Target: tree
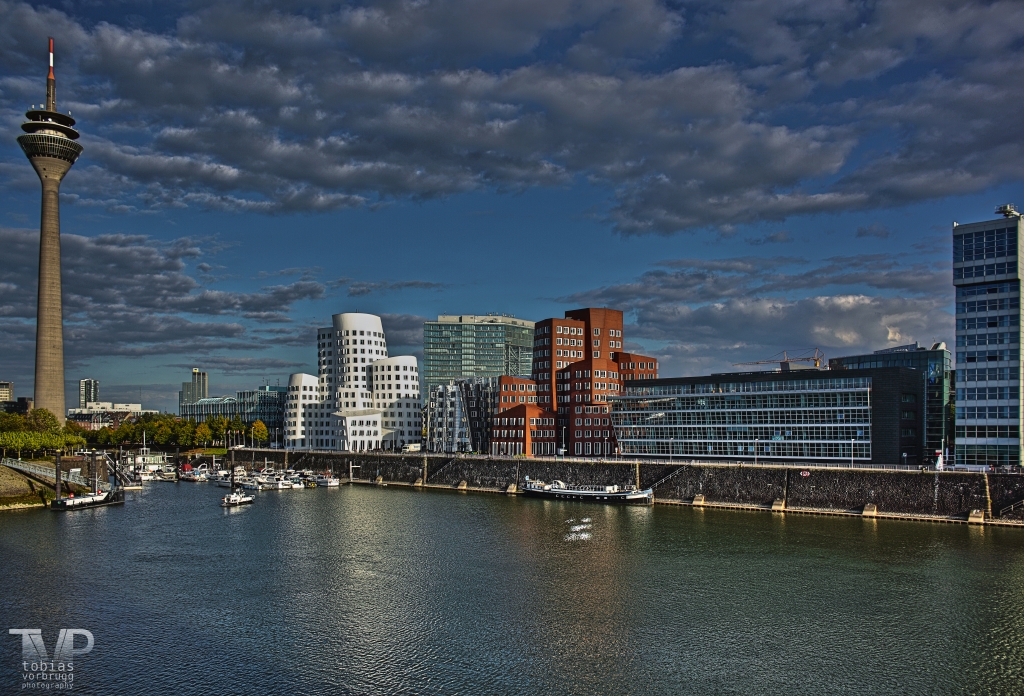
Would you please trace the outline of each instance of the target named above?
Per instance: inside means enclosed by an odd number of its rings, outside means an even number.
[[[265,424],[260,420],[256,420],[252,426],[252,436],[254,440],[260,443],[264,443],[268,440],[269,436],[268,430]]]
[[[59,433],[61,430],[61,426],[55,415],[47,409],[40,408],[38,409],[33,409],[27,414],[26,423],[29,430],[41,433]]]
[[[215,442],[218,441],[223,440],[226,428],[227,428],[227,420],[222,416],[213,416],[208,418],[205,424],[209,430],[211,436],[211,440]]]
[[[194,441],[196,426],[194,422],[190,420],[184,420],[177,423],[175,435],[176,443],[182,446],[191,446]]]
[[[0,413],[0,432],[20,432],[28,429],[25,417],[19,414],[13,413]]]
[[[171,441],[173,432],[171,426],[166,422],[157,425],[156,431],[153,436],[153,441],[157,444],[162,445],[166,445]]]
[[[213,438],[210,427],[205,422],[196,427],[194,435],[195,442],[198,444],[206,445],[210,443]]]

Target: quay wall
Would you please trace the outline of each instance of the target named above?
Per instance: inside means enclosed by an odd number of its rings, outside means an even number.
[[[983,510],[990,519],[1024,520],[1024,503],[1001,517],[1000,511],[1024,499],[1024,475],[990,473],[847,469],[791,465],[758,466],[731,464],[644,462],[640,463],[640,486],[653,486],[656,502],[689,504],[700,494],[705,503],[768,508],[781,499],[787,509],[845,512],[859,512],[868,504],[875,505],[878,513],[944,518],[967,518],[971,510]],[[374,481],[378,475],[386,483],[411,484],[422,478],[426,467],[426,485],[456,488],[463,482],[470,489],[505,492],[512,483],[521,486],[527,478],[548,481],[558,479],[575,484],[605,484],[630,485],[636,482],[636,463],[625,461],[551,460],[543,459],[372,453],[288,453],[288,466],[330,471],[346,480],[352,463],[354,479]],[[267,460],[281,466],[284,462],[284,452],[238,452],[238,463]]]

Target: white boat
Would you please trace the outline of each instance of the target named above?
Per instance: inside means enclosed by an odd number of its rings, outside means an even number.
[[[305,487],[303,480],[298,477],[294,476],[290,478],[289,477],[288,481],[293,489],[301,489]]]
[[[247,495],[240,492],[233,492],[224,496],[221,501],[221,507],[232,507],[252,503],[256,500],[254,495]]]
[[[569,485],[559,480],[555,480],[549,484],[543,481],[531,480],[527,477],[524,486],[520,489],[521,493],[527,496],[554,499],[576,500],[612,504],[653,505],[653,489],[641,490],[633,486],[621,487],[617,485]]]
[[[247,490],[253,490],[257,491],[260,490],[261,484],[254,479],[248,477],[240,479],[236,478],[235,483],[236,487],[240,487]]]
[[[289,490],[293,488],[292,483],[282,475],[277,475],[272,477],[267,485],[270,490]]]
[[[318,475],[314,480],[318,487],[322,486],[331,487],[335,487],[340,486],[340,479],[325,475]]]

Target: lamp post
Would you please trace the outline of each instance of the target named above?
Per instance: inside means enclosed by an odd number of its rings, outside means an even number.
[[[562,446],[561,451],[563,459],[566,453],[565,434],[566,426],[563,425],[562,430]]]
[[[755,437],[754,454],[754,462],[755,466],[757,465],[758,449],[759,443],[759,439]]]
[[[855,467],[854,466],[854,454],[855,438],[851,438],[851,468]]]
[[[670,439],[670,453],[669,451],[670,459],[670,463],[673,459],[674,453],[674,437],[673,437],[671,438]]]

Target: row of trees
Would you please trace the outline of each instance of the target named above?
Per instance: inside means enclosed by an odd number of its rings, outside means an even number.
[[[116,429],[106,428],[95,431],[85,429],[70,420],[63,428],[54,415],[45,409],[35,409],[25,415],[0,413],[0,448],[19,450],[65,449],[72,447],[91,446],[104,447],[122,445],[136,445],[145,442],[162,446],[195,446],[247,444],[261,444],[267,442],[270,436],[266,426],[260,419],[250,425],[243,422],[237,415],[232,419],[216,416],[208,418],[203,422],[179,418],[169,414],[146,414],[134,419],[125,419]]]
[[[220,416],[211,417],[202,422],[197,422],[191,419],[181,419],[168,414],[147,414],[135,420],[125,420],[115,429],[104,428],[98,431],[87,431],[85,436],[89,443],[98,446],[113,446],[125,444],[139,444],[145,442],[162,446],[176,445],[185,447],[217,445],[228,446],[236,444],[265,444],[270,436],[265,424],[259,419],[249,426],[237,416],[230,420]]]

